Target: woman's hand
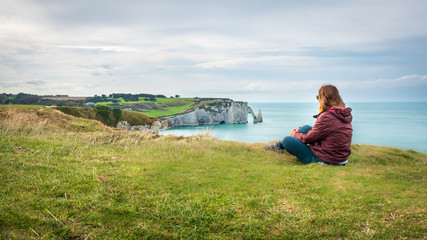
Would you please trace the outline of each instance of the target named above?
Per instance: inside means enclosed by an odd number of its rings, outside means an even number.
[[[299,126],[299,128],[295,128],[291,131],[290,136],[294,137],[296,132],[297,133],[298,133],[300,128]]]

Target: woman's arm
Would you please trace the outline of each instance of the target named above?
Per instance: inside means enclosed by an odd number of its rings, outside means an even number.
[[[330,115],[325,113],[325,114],[320,115],[316,122],[312,129],[306,134],[292,131],[291,134],[292,135],[301,141],[306,144],[309,144],[320,141],[323,139],[332,131],[333,127],[333,122],[334,122]]]

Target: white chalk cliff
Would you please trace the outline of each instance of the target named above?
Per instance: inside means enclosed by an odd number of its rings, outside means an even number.
[[[248,123],[248,113],[252,114],[254,121],[254,123],[258,122],[262,122],[262,116],[260,110],[257,117],[250,108],[247,102],[238,101],[234,101],[226,99],[219,99],[214,101],[207,103],[189,112],[184,113],[172,116],[167,118],[162,121],[162,127],[165,128],[178,127],[193,126],[204,125],[227,124],[244,124]]]

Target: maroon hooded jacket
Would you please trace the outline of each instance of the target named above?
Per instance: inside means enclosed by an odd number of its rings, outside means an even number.
[[[295,137],[304,143],[309,145],[314,154],[319,158],[327,162],[339,164],[347,160],[351,152],[350,146],[353,132],[351,122],[352,121],[351,108],[330,108],[329,110],[325,111],[318,116],[316,122],[311,130],[307,134],[299,133],[295,133],[294,137]]]

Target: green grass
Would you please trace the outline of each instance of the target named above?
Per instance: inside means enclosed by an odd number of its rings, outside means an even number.
[[[52,109],[40,110],[40,106],[24,107],[0,106],[0,239],[318,239],[425,239],[427,226],[426,198],[427,155],[413,151],[363,145],[352,145],[353,152],[346,167],[339,167],[316,164],[302,165],[291,155],[264,151],[262,143],[251,144],[217,140],[207,135],[191,137],[160,137],[142,133],[121,131],[106,127],[98,122],[70,117],[61,120],[63,115]]]
[[[109,105],[114,103],[110,101],[108,102],[99,102],[94,105],[96,106],[109,106]],[[124,101],[123,103],[125,103]]]
[[[194,104],[193,102],[189,102],[184,105],[175,106],[169,107],[165,109],[155,110],[148,110],[143,113],[149,116],[154,117],[168,116],[184,112],[187,109]]]
[[[184,102],[193,102],[196,100],[193,98],[156,98],[156,102],[163,104],[173,104],[179,102],[177,103]]]

